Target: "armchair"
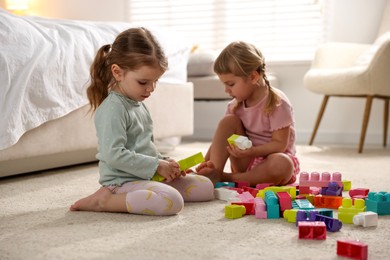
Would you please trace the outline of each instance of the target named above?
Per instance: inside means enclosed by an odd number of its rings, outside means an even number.
[[[313,144],[318,129],[328,101],[330,97],[346,97],[365,98],[366,102],[358,148],[358,153],[362,153],[365,139],[366,132],[369,120],[372,103],[375,98],[384,100],[383,146],[387,146],[387,138],[389,111],[390,89],[390,1],[388,1],[383,17],[378,38],[372,45],[368,44],[342,43],[326,43],[320,46],[317,50],[313,61],[311,67],[304,77],[303,83],[306,88],[316,93],[323,94],[324,96],[310,140],[309,145]]]

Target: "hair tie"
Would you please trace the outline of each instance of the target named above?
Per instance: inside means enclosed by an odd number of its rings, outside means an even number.
[[[108,44],[104,46],[104,52],[106,53],[110,52],[112,48],[112,44]]]

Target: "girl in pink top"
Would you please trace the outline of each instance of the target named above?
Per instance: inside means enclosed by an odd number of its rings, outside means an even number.
[[[225,86],[225,90],[233,99],[228,105],[226,114],[219,123],[206,157],[206,161],[198,166],[196,170],[198,174],[209,177],[214,183],[222,181],[226,182],[243,181],[253,186],[259,183],[272,183],[276,185],[283,185],[295,182],[296,176],[299,172],[299,162],[295,155],[295,135],[293,109],[286,95],[281,91],[272,87],[266,77],[264,59],[260,51],[254,45],[243,42],[233,42],[224,49],[215,61],[214,70]],[[233,134],[245,135],[254,143],[251,148],[243,150],[228,144],[227,139]],[[232,173],[225,173],[223,170],[228,159],[230,159]]]

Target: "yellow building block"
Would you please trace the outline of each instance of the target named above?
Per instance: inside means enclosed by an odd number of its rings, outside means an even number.
[[[274,193],[279,192],[288,192],[291,197],[292,200],[295,200],[296,196],[296,187],[290,186],[270,186],[263,189],[264,190],[259,190],[259,191],[256,196],[256,197],[260,197],[264,199],[265,193],[267,191],[273,191]]]
[[[338,219],[344,224],[352,224],[353,222],[353,217],[359,213],[362,212],[366,211],[365,200],[363,199],[355,199],[354,201],[354,205],[352,205],[352,199],[350,198],[343,198],[342,203],[342,204],[338,209]]]
[[[246,209],[245,206],[241,205],[228,205],[226,206],[225,207],[225,217],[231,219],[241,218],[246,213]]]

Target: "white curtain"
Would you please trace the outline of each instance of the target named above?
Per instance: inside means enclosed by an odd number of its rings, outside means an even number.
[[[321,10],[321,1],[314,0],[198,0],[127,0],[126,15],[129,22],[134,22],[146,25],[150,24],[170,27],[182,35],[193,44],[205,49],[211,49],[219,51],[233,40],[242,40],[250,42],[258,46],[268,61],[294,61],[311,60],[317,45],[323,41],[324,29],[323,16]]]

